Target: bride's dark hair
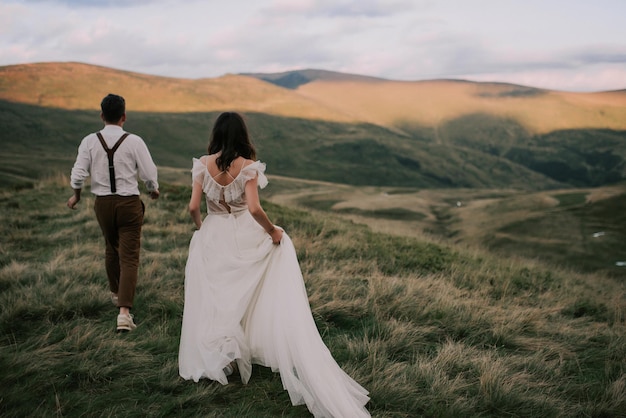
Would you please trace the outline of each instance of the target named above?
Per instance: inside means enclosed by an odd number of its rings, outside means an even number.
[[[209,154],[221,153],[216,160],[216,164],[220,170],[227,170],[234,159],[241,156],[247,159],[256,159],[256,152],[254,147],[250,140],[246,124],[242,116],[235,112],[225,112],[220,114],[215,123],[212,130],[208,150]]]

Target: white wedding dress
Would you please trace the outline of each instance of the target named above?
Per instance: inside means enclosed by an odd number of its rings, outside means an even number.
[[[202,378],[214,379],[224,385],[228,383],[224,368],[236,359],[242,382],[247,383],[251,375],[252,363],[268,367],[280,373],[282,382],[294,405],[305,404],[315,417],[343,417],[350,418],[371,416],[364,405],[369,401],[368,392],[340,368],[323,342],[313,320],[303,279],[293,244],[288,235],[284,234],[280,245],[274,245],[269,236],[248,212],[244,191],[246,182],[256,177],[260,188],[266,187],[265,164],[257,161],[243,168],[238,176],[228,186],[221,186],[210,175],[203,161],[193,158],[192,180],[201,184],[205,193],[208,213],[199,231],[193,232],[185,273],[185,301],[179,355],[179,373],[184,379],[197,381]],[[219,203],[223,198],[231,212]]]

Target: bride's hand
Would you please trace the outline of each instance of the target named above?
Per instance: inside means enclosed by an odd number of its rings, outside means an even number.
[[[284,232],[282,228],[275,226],[274,227],[270,233],[271,238],[274,245],[279,245],[282,239],[283,233]]]

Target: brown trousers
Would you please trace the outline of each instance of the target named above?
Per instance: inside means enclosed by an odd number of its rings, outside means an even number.
[[[141,233],[145,207],[139,196],[125,196],[112,195],[108,196],[96,196],[94,207],[96,216],[104,237],[106,246],[105,255],[105,264],[110,290],[118,295],[118,307],[125,307],[132,308],[134,299],[138,273],[140,249]]]

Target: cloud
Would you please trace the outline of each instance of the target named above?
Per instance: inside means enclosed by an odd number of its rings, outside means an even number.
[[[538,0],[503,5],[499,0],[477,0],[473,2],[442,0],[236,0],[225,2],[158,0],[123,1],[119,0],[4,0],[0,5],[0,65],[39,61],[78,61],[165,76],[195,78],[242,72],[272,72],[311,68],[348,72],[391,79],[416,80],[428,78],[493,77],[494,81],[535,80],[557,86],[560,72],[563,85],[592,89],[615,81],[615,88],[626,88],[626,80],[616,78],[626,66],[626,30],[618,17],[626,13],[626,3],[613,0],[595,0],[593,5],[556,1],[547,4]]]
[[[601,45],[596,47],[585,47],[578,51],[569,54],[570,60],[580,65],[604,63],[622,64],[626,63],[626,46],[617,48],[613,47],[606,47]]]
[[[574,91],[583,92],[625,89],[626,69],[622,66],[618,66],[607,64],[600,64],[578,69],[548,69],[522,70],[505,73],[457,74],[457,78],[475,81],[490,82],[495,80],[509,83],[554,90]]]
[[[27,5],[32,4],[38,7],[48,5],[54,6],[55,5],[63,5],[72,8],[120,8],[135,7],[139,5],[155,4],[163,1],[161,0],[134,0],[130,1],[126,0],[17,0],[17,2]]]
[[[411,11],[419,1],[399,0],[274,0],[270,6],[262,8],[261,12],[267,14],[296,15],[300,15],[308,17],[328,17],[332,18],[343,17],[385,17],[394,15],[400,13],[406,13]]]

